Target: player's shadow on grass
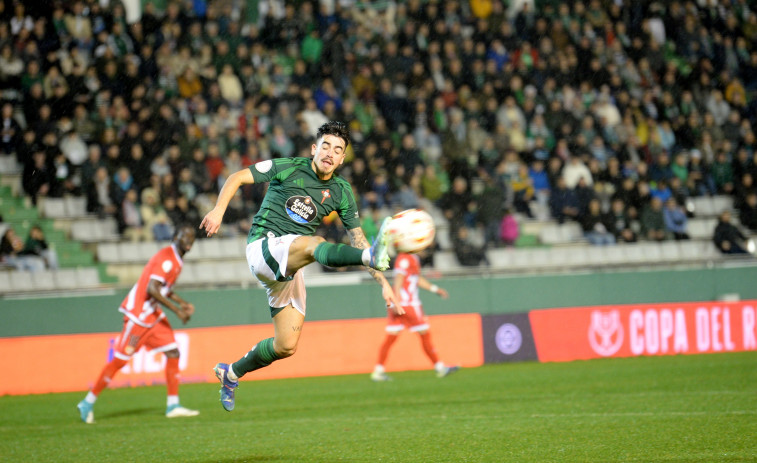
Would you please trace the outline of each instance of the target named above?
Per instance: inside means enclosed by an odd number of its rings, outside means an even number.
[[[208,463],[234,463],[257,462],[273,461],[284,462],[300,462],[305,461],[317,463],[318,462],[322,462],[324,463],[333,461],[333,459],[323,460],[316,458],[309,457],[305,460],[302,455],[250,455],[252,456],[244,457],[223,459],[219,460],[219,459],[208,460]]]
[[[131,409],[99,414],[96,418],[101,418],[106,419],[132,416],[147,415],[152,415],[156,414],[156,410],[153,406],[152,408],[145,408]]]
[[[217,459],[209,460],[208,463],[238,463],[253,462],[276,461],[299,461],[295,459],[289,460],[290,459],[285,459],[279,456],[267,455],[254,455],[247,457],[234,458],[219,460]]]

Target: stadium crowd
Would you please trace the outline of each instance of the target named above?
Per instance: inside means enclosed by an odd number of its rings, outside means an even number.
[[[0,156],[14,156],[23,167],[23,190],[35,201],[42,196],[85,195],[90,212],[117,218],[121,234],[133,240],[169,240],[174,224],[199,223],[229,173],[267,158],[308,155],[316,128],[330,118],[349,122],[354,140],[341,174],[354,185],[369,240],[381,216],[398,210],[434,204],[447,216],[451,237],[462,264],[477,265],[485,259],[484,248],[514,243],[518,235],[516,216],[579,222],[591,244],[687,238],[685,200],[691,196],[731,194],[742,226],[757,231],[757,138],[757,13],[747,0],[638,1],[616,0],[564,1],[547,0],[393,1],[322,0],[318,1],[146,0],[139,23],[127,24],[123,4],[113,0],[31,1],[0,0],[0,89],[2,93]],[[253,185],[241,190],[225,215],[227,233],[246,233],[265,186]],[[331,240],[345,239],[335,220],[321,231]],[[470,239],[472,229],[482,232],[483,244]]]

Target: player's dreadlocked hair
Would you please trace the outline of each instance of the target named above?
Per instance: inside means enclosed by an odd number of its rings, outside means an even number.
[[[349,145],[350,141],[350,134],[348,126],[344,123],[339,121],[329,121],[318,128],[316,139],[319,139],[323,136],[327,134],[336,136],[342,138],[345,142],[345,148]]]

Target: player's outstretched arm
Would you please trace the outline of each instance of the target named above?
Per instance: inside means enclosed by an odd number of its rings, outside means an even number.
[[[200,229],[204,229],[208,238],[219,231],[225,211],[229,203],[234,196],[241,185],[250,184],[254,184],[254,179],[250,170],[245,168],[230,175],[226,180],[220,192],[215,206],[203,219],[199,227]]]
[[[371,268],[367,268],[368,271],[372,276],[382,287],[382,296],[385,300],[388,307],[392,308],[397,314],[402,315],[404,312],[392,287],[384,276],[382,272],[376,270]],[[352,229],[347,230],[350,241],[352,246],[361,249],[365,249],[370,246],[361,228],[357,227]]]
[[[441,298],[446,299],[449,297],[448,293],[445,289],[438,286],[430,282],[425,278],[419,275],[418,286],[421,288],[427,290],[436,294],[440,296]]]

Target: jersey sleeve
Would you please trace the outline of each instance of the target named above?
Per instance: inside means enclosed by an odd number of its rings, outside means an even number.
[[[159,281],[163,284],[169,286],[174,283],[177,275],[178,265],[170,248],[165,248],[156,255],[150,264],[148,279],[155,279]]]
[[[249,166],[248,168],[252,174],[255,183],[265,183],[269,182],[281,174],[295,167],[295,163],[293,162],[293,158],[278,158],[276,159],[262,161]]]
[[[352,188],[347,181],[342,181],[340,184],[342,191],[341,199],[338,211],[339,216],[346,229],[350,230],[361,226],[359,218],[359,214]]]

